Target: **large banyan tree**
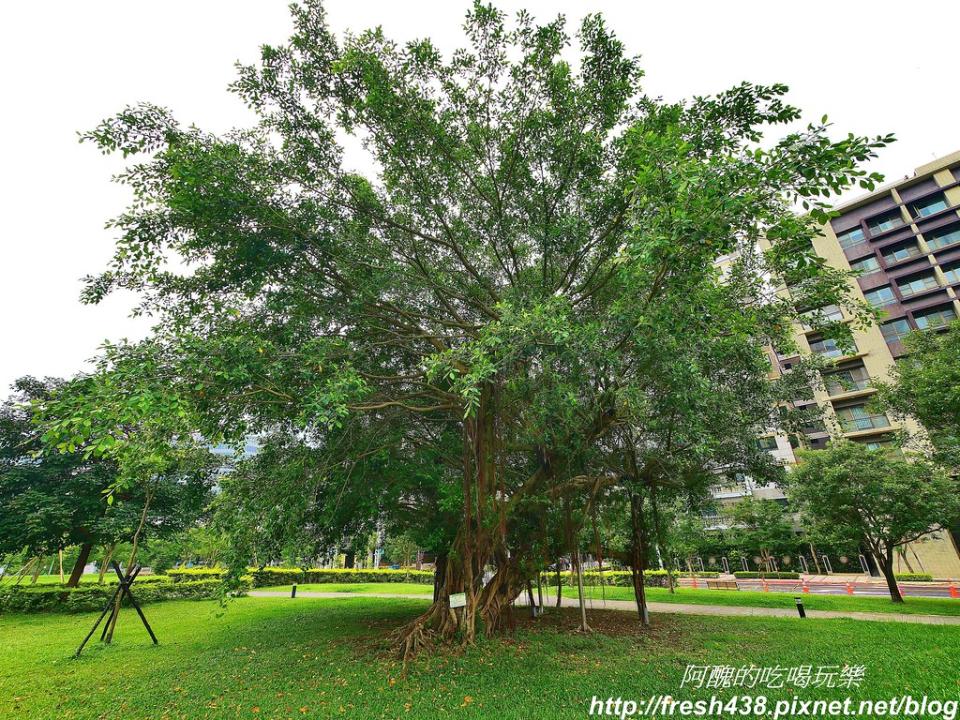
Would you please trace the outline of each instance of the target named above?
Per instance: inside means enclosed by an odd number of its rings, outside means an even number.
[[[640,66],[598,15],[587,16],[571,37],[562,18],[543,24],[476,3],[465,18],[466,47],[445,57],[428,39],[398,45],[379,29],[336,38],[318,1],[293,7],[295,32],[287,45],[263,47],[258,65],[241,66],[232,90],[258,114],[257,125],[221,136],[177,124],[167,111],[147,103],[128,108],[84,136],[106,151],[137,158],[120,178],[135,194],[129,210],[112,223],[119,236],[111,268],[90,280],[84,299],[94,303],[116,288],[135,289],[159,324],[149,350],[130,348],[128,360],[149,351],[157,392],[178,392],[198,430],[211,438],[286,428],[317,456],[306,484],[314,509],[331,523],[368,492],[381,497],[380,513],[402,505],[407,524],[435,523],[439,573],[435,603],[399,635],[407,652],[436,637],[473,638],[479,621],[489,633],[504,625],[506,609],[550,551],[550,525],[574,525],[601,498],[706,476],[717,467],[765,470],[752,439],[758,429],[783,421],[769,409],[797,389],[768,377],[768,345],[789,346],[789,326],[799,312],[835,303],[864,318],[846,294],[846,278],[817,261],[810,246],[830,196],[857,182],[867,188],[878,178],[859,167],[891,138],[829,138],[826,121],[799,127],[800,112],[782,100],[787,88],[744,83],[716,95],[673,104],[642,95]],[[260,502],[271,503],[268,473],[257,480]],[[451,610],[448,596],[465,592],[466,607]],[[365,154],[343,151],[348,135]],[[785,126],[780,139],[763,136],[775,126]]]

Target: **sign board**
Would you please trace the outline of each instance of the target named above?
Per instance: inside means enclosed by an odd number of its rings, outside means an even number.
[[[466,606],[466,593],[459,593],[457,594],[451,594],[449,597],[449,605],[451,609],[458,608]]]

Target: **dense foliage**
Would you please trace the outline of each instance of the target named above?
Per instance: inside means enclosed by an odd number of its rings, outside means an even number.
[[[753,441],[759,429],[801,422],[792,412],[769,412],[811,382],[804,364],[777,381],[769,378],[769,347],[790,348],[790,324],[801,312],[835,303],[863,322],[870,314],[848,296],[847,278],[815,257],[811,244],[833,193],[878,179],[860,168],[890,137],[829,139],[826,120],[771,140],[764,133],[798,121],[801,112],[784,101],[786,86],[744,83],[714,96],[673,104],[642,95],[640,66],[599,16],[589,15],[570,36],[563,17],[541,25],[522,11],[511,24],[500,10],[477,2],[465,19],[466,46],[446,58],[428,39],[399,45],[377,30],[336,38],[319,3],[312,0],[293,7],[295,33],[287,45],[263,47],[259,64],[243,66],[233,89],[260,117],[258,125],[219,136],[179,124],[162,108],[146,104],[128,108],[84,136],[103,150],[136,159],[120,178],[135,194],[131,207],[112,224],[119,236],[111,268],[90,280],[84,297],[93,303],[119,287],[138,291],[159,324],[148,342],[109,347],[98,372],[47,407],[47,442],[115,459],[126,482],[163,473],[171,451],[193,436],[241,443],[251,431],[270,435],[261,454],[240,464],[218,500],[218,527],[231,533],[231,563],[239,573],[253,555],[259,564],[284,555],[292,540],[330,551],[363,544],[375,530],[407,535],[437,558],[437,602],[399,636],[407,654],[438,636],[473,640],[478,618],[489,633],[511,624],[510,603],[538,571],[564,554],[578,562],[580,538],[604,521],[605,509],[626,520],[608,551],[631,567],[639,604],[653,540],[664,540],[662,508],[682,497],[698,497],[720,475],[777,479],[782,469]],[[371,170],[348,168],[338,139],[346,132],[362,139]],[[463,591],[465,610],[450,612],[448,596]],[[848,326],[826,326],[842,342]]]
[[[941,527],[948,527],[960,518],[960,481],[921,458],[908,459],[868,449],[861,444],[839,441],[821,451],[804,453],[799,466],[789,475],[791,496],[798,504],[805,518],[805,524],[814,537],[829,542],[864,542],[879,563],[894,602],[903,602],[894,574],[894,554],[897,549]]]

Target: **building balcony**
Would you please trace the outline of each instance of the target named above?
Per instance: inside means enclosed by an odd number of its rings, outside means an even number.
[[[711,494],[714,499],[721,500],[748,497],[753,495],[752,489],[744,484],[739,484],[735,485],[715,486],[711,487]]]
[[[869,379],[851,381],[843,386],[835,384],[827,384],[827,391],[830,401],[852,399],[873,394],[877,391],[869,385]]]
[[[840,427],[845,437],[860,437],[861,435],[879,432],[888,432],[891,426],[886,415],[881,414],[862,417],[851,420],[842,418],[839,420]]]

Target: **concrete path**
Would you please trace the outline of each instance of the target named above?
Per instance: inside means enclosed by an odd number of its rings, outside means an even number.
[[[653,613],[704,615],[717,616],[745,616],[798,618],[794,608],[778,608],[649,602],[649,610]],[[806,609],[808,618],[823,619],[847,619],[884,622],[896,622],[939,625],[960,625],[960,616],[915,615],[891,613],[828,611]],[[325,599],[359,597],[430,600],[430,595],[407,595],[395,593],[365,593],[298,591],[297,598],[321,598]],[[594,600],[587,602],[588,609],[603,609],[636,612],[636,606],[633,601],[619,600]],[[289,592],[252,590],[248,594],[255,597],[266,597],[289,598]],[[564,597],[563,607],[578,607],[578,601],[574,598]],[[555,606],[556,596],[544,600],[547,608]],[[516,604],[525,605],[525,598],[520,598]]]

